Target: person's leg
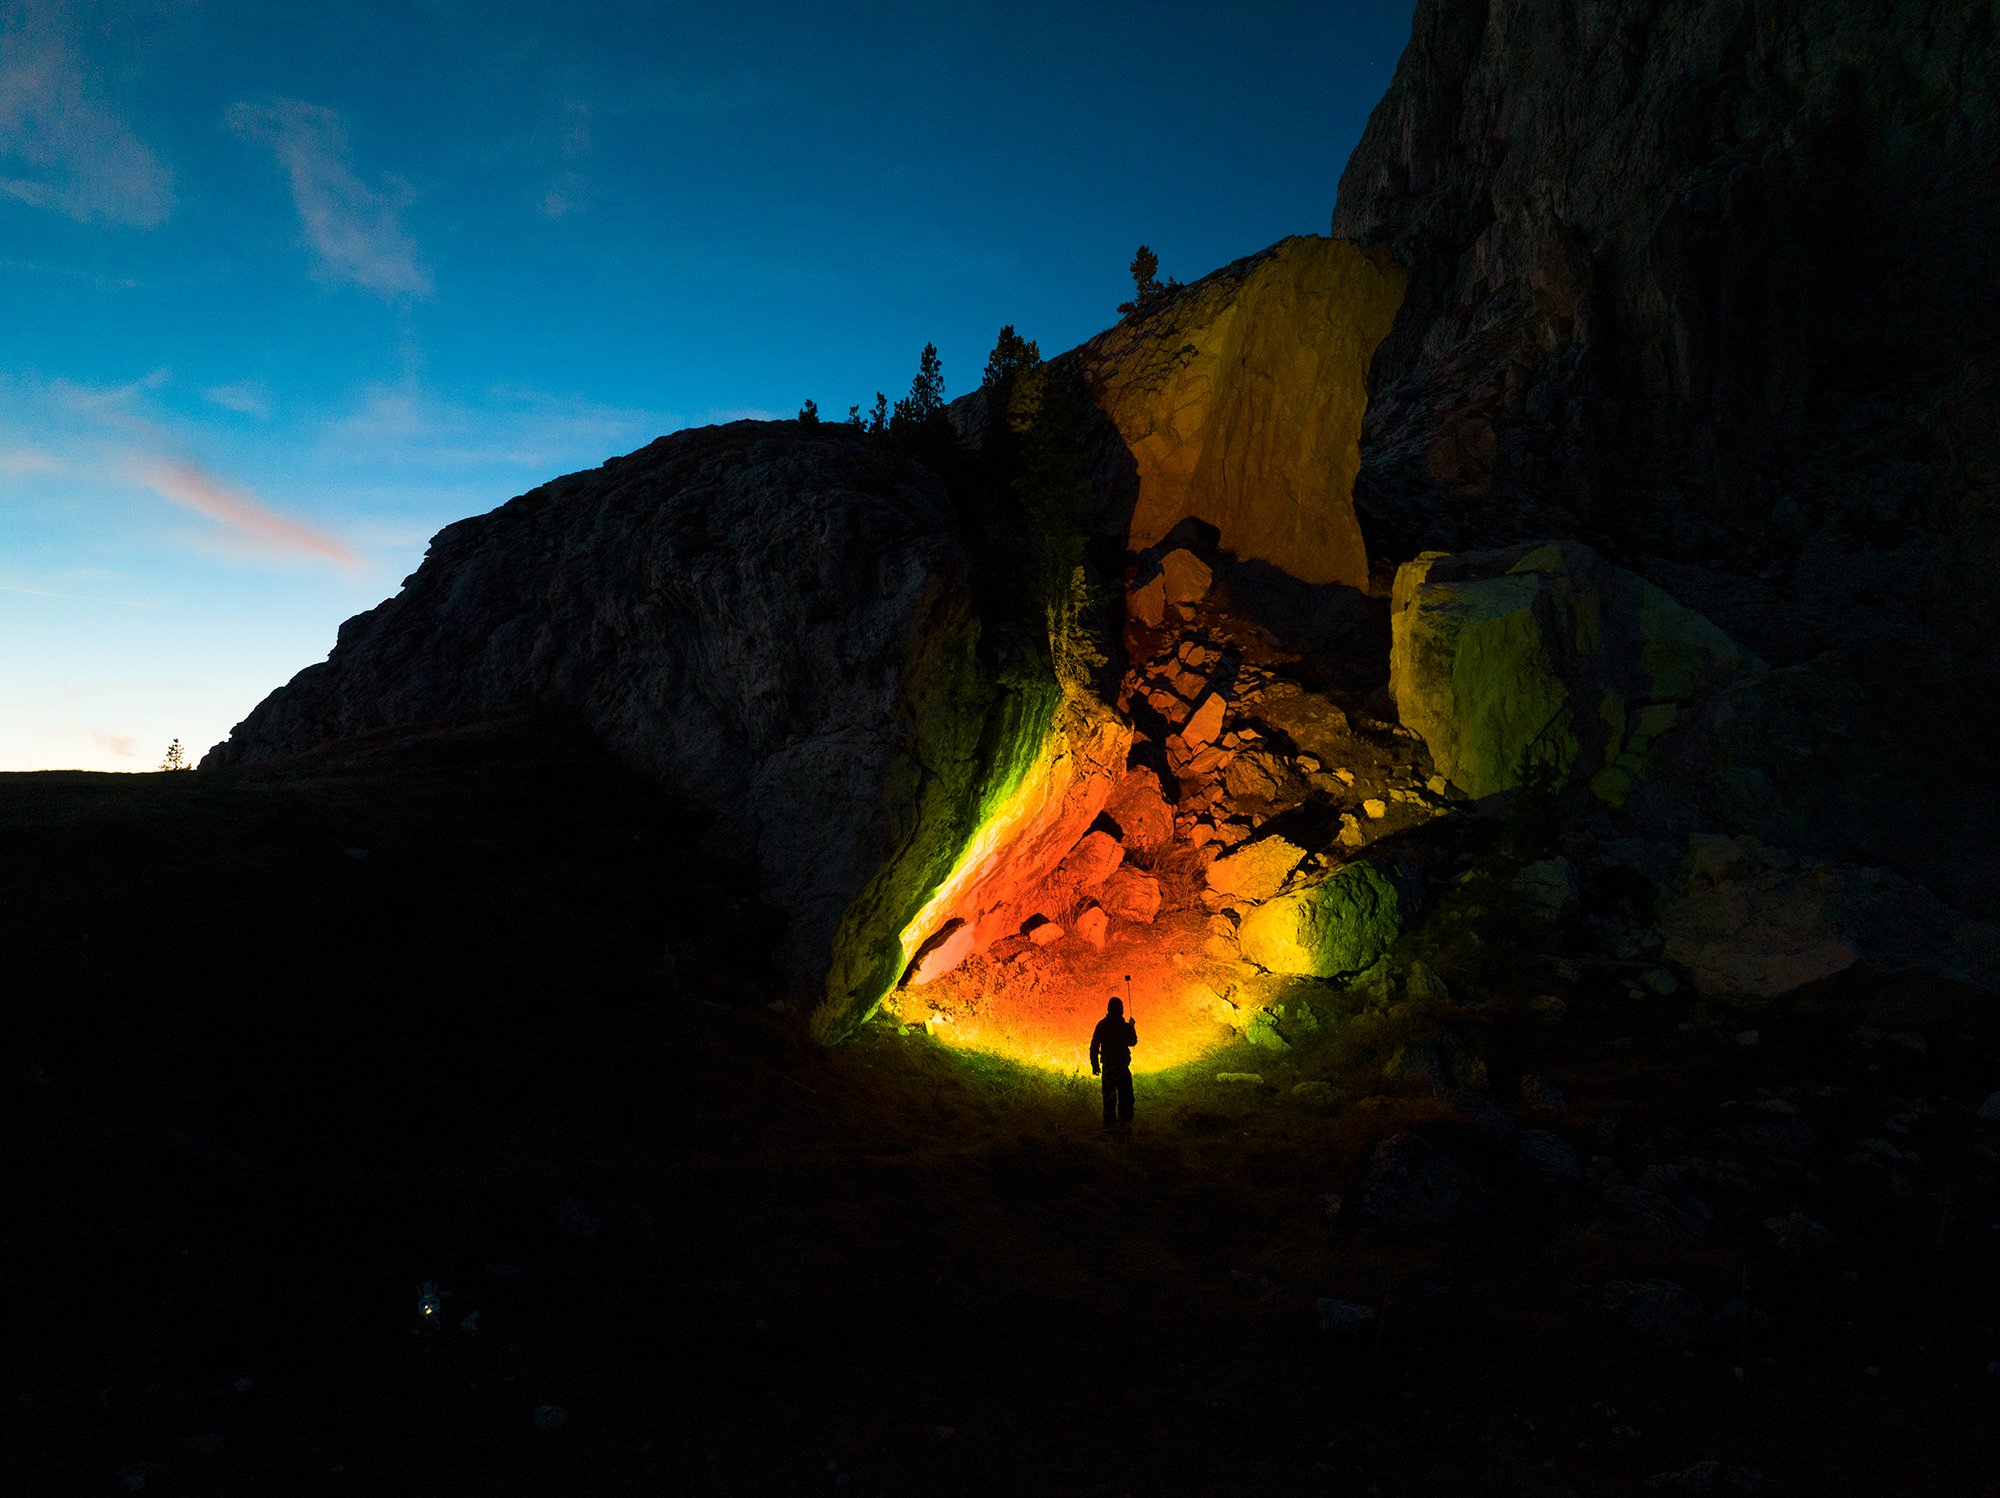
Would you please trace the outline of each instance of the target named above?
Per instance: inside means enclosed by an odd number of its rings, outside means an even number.
[[[1134,1095],[1132,1075],[1128,1070],[1120,1074],[1118,1085],[1118,1098],[1119,1120],[1124,1123],[1131,1123],[1134,1113]]]
[[[1117,1095],[1116,1088],[1116,1078],[1111,1071],[1105,1070],[1101,1078],[1101,1087],[1104,1125],[1112,1125],[1116,1120]]]

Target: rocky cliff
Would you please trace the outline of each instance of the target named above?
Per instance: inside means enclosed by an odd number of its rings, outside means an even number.
[[[1845,503],[1871,514],[1911,507],[1910,446],[1922,457],[1921,407],[1994,332],[2000,228],[2000,81],[1992,5],[1961,0],[1695,0],[1610,4],[1584,0],[1420,0],[1408,50],[1340,180],[1333,234],[1389,249],[1412,273],[1407,305],[1373,366],[1362,500],[1381,543],[1405,557],[1424,546],[1506,541],[1580,525],[1656,549],[1696,552],[1717,530],[1810,529],[1814,510]]]
[[[1371,256],[1341,241],[1303,235],[1225,267],[1085,343],[1073,355],[1092,400],[1114,426],[1132,472],[1117,501],[1129,549],[1152,547],[1190,516],[1216,527],[1220,547],[1241,559],[1269,562],[1305,583],[1366,586],[1369,564],[1352,503],[1369,360],[1392,324],[1403,293],[1404,274],[1384,255]]]
[[[707,839],[718,855],[754,860],[767,900],[789,918],[783,961],[803,985],[823,990],[836,1023],[900,974],[899,934],[970,831],[985,777],[1038,739],[1054,703],[1015,671],[1013,689],[1000,687],[972,582],[973,562],[948,483],[921,463],[893,459],[848,428],[743,422],[676,434],[592,471],[568,476],[442,531],[400,594],[342,626],[333,654],[273,693],[203,760],[203,769],[278,756],[361,733],[530,702],[574,712],[617,751],[714,815]]]

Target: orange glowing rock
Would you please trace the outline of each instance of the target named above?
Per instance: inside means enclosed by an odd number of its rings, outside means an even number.
[[[1225,701],[1219,693],[1211,692],[1201,702],[1182,730],[1181,737],[1191,748],[1198,748],[1212,744],[1221,730],[1225,711]]]
[[[1059,924],[1052,921],[1046,921],[1036,926],[1028,933],[1031,941],[1040,946],[1049,946],[1060,940],[1064,933],[1064,928]]]
[[[1075,921],[1075,929],[1078,935],[1093,946],[1101,948],[1105,944],[1108,922],[1107,913],[1101,908],[1094,905],[1084,911]]]
[[[1092,396],[1116,426],[1136,466],[1137,489],[1127,541],[1137,551],[1162,541],[1181,519],[1194,515],[1218,528],[1221,546],[1241,558],[1267,560],[1304,581],[1365,587],[1368,560],[1351,499],[1371,356],[1393,323],[1407,279],[1384,255],[1337,241],[1302,236],[1197,281],[1149,316],[1127,319],[1076,351]]]
[[[908,981],[911,986],[924,986],[958,967],[972,953],[975,936],[974,928],[963,919],[953,918],[919,951],[911,967]]]
[[[1184,604],[1196,602],[1206,596],[1212,584],[1213,576],[1211,569],[1188,549],[1179,548],[1165,555],[1161,563],[1166,600],[1171,603]]]
[[[1255,902],[1267,900],[1277,894],[1291,874],[1305,858],[1305,851],[1282,837],[1273,836],[1260,839],[1225,857],[1219,858],[1207,869],[1206,879],[1211,890],[1219,894]]]
[[[1100,897],[1104,910],[1116,918],[1139,924],[1150,924],[1158,913],[1161,902],[1161,890],[1158,880],[1129,868],[1121,869],[1106,882]]]
[[[1118,868],[1124,857],[1124,847],[1107,832],[1100,830],[1087,834],[1063,861],[1057,873],[1057,879],[1084,889],[1092,889],[1101,884]]]
[[[1128,615],[1132,621],[1149,628],[1158,628],[1163,624],[1166,598],[1164,580],[1157,576],[1130,594],[1128,600]]]
[[[1106,810],[1119,825],[1127,848],[1140,853],[1151,853],[1173,840],[1172,812],[1165,801],[1157,774],[1152,769],[1142,766],[1129,771],[1115,790]]]

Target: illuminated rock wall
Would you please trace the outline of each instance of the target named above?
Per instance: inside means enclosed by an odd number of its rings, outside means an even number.
[[[1216,272],[1083,345],[1076,354],[1087,388],[1116,428],[1138,471],[1127,536],[1131,549],[1151,547],[1186,516],[1217,526],[1224,551],[1274,564],[1296,578],[1315,583],[1365,584],[1368,562],[1351,500],[1370,358],[1394,320],[1404,290],[1404,274],[1387,260],[1341,241],[1298,236]]]

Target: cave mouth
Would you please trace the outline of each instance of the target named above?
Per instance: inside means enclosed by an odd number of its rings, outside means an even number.
[[[1084,1070],[1090,1033],[1112,997],[1126,998],[1139,1031],[1134,1072],[1169,1071],[1245,1039],[1283,1049],[1285,1000],[1324,977],[1271,957],[1247,926],[1255,913],[1326,877],[1374,835],[1413,820],[1414,803],[1370,801],[1371,785],[1393,771],[1380,747],[1358,737],[1309,656],[1290,649],[1228,584],[1241,572],[1226,555],[1206,561],[1183,547],[1142,563],[1127,584],[1124,672],[1109,703],[1070,695],[1033,761],[1005,791],[947,879],[904,932],[905,973],[882,1004],[889,1016],[942,1042],[1065,1073]],[[1352,622],[1343,642],[1348,653],[1368,653],[1369,600],[1343,588]]]

